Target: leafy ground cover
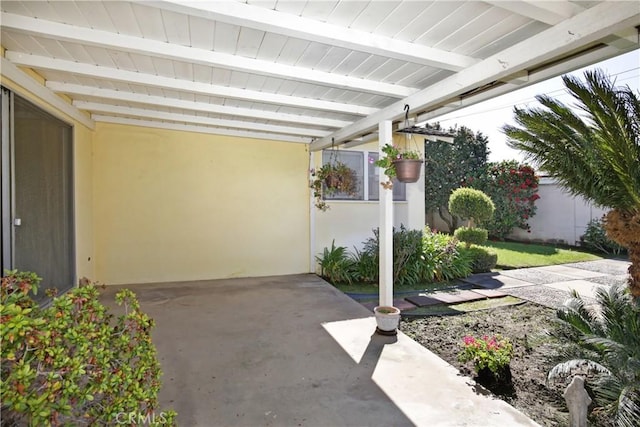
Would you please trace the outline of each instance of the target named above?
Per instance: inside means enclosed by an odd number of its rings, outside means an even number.
[[[598,260],[603,257],[575,249],[562,248],[556,246],[514,242],[490,241],[484,245],[497,253],[498,257],[497,267],[505,269],[535,267]]]

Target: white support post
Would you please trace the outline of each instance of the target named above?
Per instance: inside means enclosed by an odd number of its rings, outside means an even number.
[[[381,185],[379,191],[379,284],[379,305],[384,306],[393,306],[393,193],[391,188],[387,189]],[[384,121],[379,123],[379,138],[380,156],[383,155],[381,149],[386,144],[392,144],[392,121]],[[381,169],[379,176],[380,185],[389,179]]]
[[[316,247],[315,249],[316,241],[316,214],[315,201],[313,195],[313,189],[310,192],[310,200],[309,204],[310,214],[310,218],[309,225],[310,223],[309,234],[309,272],[313,274],[316,272],[316,262],[315,255]],[[309,159],[308,177],[311,178],[310,173],[311,169],[315,168],[315,152],[310,152]]]

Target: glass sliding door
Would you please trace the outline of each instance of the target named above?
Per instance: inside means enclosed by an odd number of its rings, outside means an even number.
[[[9,118],[3,117],[3,128],[7,121],[10,127],[8,147],[3,144],[3,159],[8,157],[10,173],[5,173],[3,163],[3,188],[9,188],[8,201],[3,190],[3,253],[10,252],[3,260],[3,268],[6,260],[10,263],[10,268],[34,272],[44,279],[36,299],[45,300],[44,288],[56,288],[60,294],[74,285],[75,279],[73,217],[73,172],[72,127],[13,93],[9,98]],[[5,218],[5,204],[11,212],[9,219]],[[9,239],[4,238],[6,233],[10,234]]]

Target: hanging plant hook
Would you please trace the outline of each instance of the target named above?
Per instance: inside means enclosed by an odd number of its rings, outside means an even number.
[[[333,136],[331,139],[331,152],[329,160],[329,164],[333,165],[334,164],[338,161],[338,154],[335,145],[335,139]]]

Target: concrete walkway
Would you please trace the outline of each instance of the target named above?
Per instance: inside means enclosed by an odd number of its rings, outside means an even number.
[[[596,288],[610,286],[616,283],[627,284],[629,262],[623,260],[603,259],[601,260],[560,265],[517,269],[472,275],[446,290],[404,293],[395,295],[394,305],[407,315],[417,312],[416,307],[445,307],[451,315],[457,304],[502,297],[509,295],[552,308],[559,308],[570,296],[571,291],[576,290],[588,304],[594,301]],[[362,305],[371,311],[376,304],[375,296],[359,295],[351,295],[354,299],[362,301]],[[441,312],[437,310],[433,310],[434,315]]]
[[[504,402],[482,393],[469,378],[460,376],[457,370],[402,333],[395,337],[384,337],[374,334],[375,322],[370,311],[314,275],[296,275],[262,278],[127,286],[137,294],[143,309],[157,321],[153,336],[164,373],[160,398],[162,407],[171,407],[179,413],[178,426],[319,426],[533,426],[538,425]],[[119,287],[108,287],[103,294],[104,302],[110,301]]]
[[[501,271],[497,273],[484,273],[471,276],[464,281],[477,287],[495,290],[553,308],[559,308],[569,296],[571,291],[575,289],[587,302],[593,300],[597,287],[610,286],[616,283],[626,284],[628,276],[627,271],[631,263],[621,260],[603,259],[601,260],[550,266]]]

